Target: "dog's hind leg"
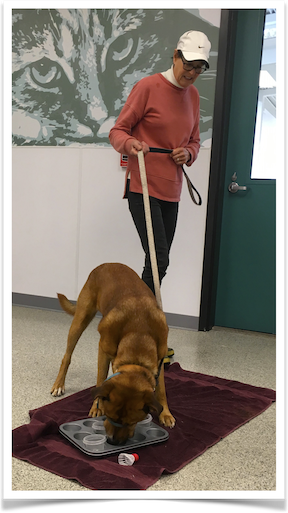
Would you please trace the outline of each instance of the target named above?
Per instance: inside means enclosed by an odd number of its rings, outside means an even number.
[[[57,378],[51,390],[51,394],[54,396],[59,396],[65,393],[65,380],[66,376],[73,352],[78,341],[83,332],[95,316],[97,310],[94,308],[87,308],[87,307],[83,310],[77,302],[77,307],[68,335],[66,351],[61,364]]]

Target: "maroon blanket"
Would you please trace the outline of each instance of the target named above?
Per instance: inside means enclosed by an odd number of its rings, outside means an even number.
[[[86,487],[92,489],[129,489],[146,489],[158,480],[163,472],[174,473],[233,431],[268,408],[276,398],[276,394],[273,390],[254,387],[246,384],[183,370],[178,363],[173,363],[165,372],[166,388],[169,406],[176,420],[176,427],[170,431],[168,441],[155,445],[138,448],[139,460],[131,468],[118,465],[116,454],[100,459],[85,454],[75,447],[58,432],[58,425],[87,417],[91,404],[90,388],[29,412],[31,422],[13,430],[13,456],[63,477],[77,480]]]

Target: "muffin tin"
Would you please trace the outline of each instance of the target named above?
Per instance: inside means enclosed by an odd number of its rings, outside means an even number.
[[[97,457],[106,456],[123,451],[132,450],[145,446],[162,442],[168,439],[169,435],[167,431],[152,421],[152,416],[149,414],[144,421],[137,423],[133,437],[128,439],[125,444],[117,445],[113,445],[108,442],[104,426],[105,416],[94,418],[90,418],[74,421],[69,423],[65,423],[59,426],[60,433],[79,449],[86,454]]]

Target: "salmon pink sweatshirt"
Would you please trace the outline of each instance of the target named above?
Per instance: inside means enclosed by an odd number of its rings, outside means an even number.
[[[127,148],[127,142],[132,139],[146,142],[149,147],[155,147],[171,149],[183,147],[189,151],[191,158],[187,164],[189,166],[196,160],[200,147],[199,124],[200,112],[198,91],[194,85],[184,88],[180,88],[174,85],[159,73],[142,79],[134,86],[114,126],[111,130],[109,136],[110,141],[115,150],[123,154],[128,154]],[[149,195],[165,201],[178,202],[180,199],[182,186],[183,174],[181,166],[177,166],[169,154],[149,153],[145,156],[145,164],[147,176]],[[127,178],[130,172],[130,191],[142,194],[142,190],[138,162],[138,158],[134,156],[128,156],[128,160],[125,181],[125,190]]]

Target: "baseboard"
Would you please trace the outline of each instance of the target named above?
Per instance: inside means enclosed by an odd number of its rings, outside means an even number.
[[[167,323],[169,327],[173,328],[177,328],[189,330],[198,331],[199,319],[200,318],[192,316],[184,315],[180,314],[168,313],[165,312]]]
[[[59,303],[58,298],[54,298],[41,296],[32,295],[19,293],[12,293],[12,304],[16,306],[20,306],[33,308],[46,310],[59,311],[63,311]],[[76,301],[70,301],[75,304],[76,304]]]
[[[58,299],[49,297],[32,295],[19,293],[12,293],[12,305],[40,309],[54,311],[62,311]],[[168,326],[172,328],[177,328],[198,331],[199,318],[191,316],[171,313],[165,313],[167,321]],[[77,301],[70,301],[75,304]],[[101,316],[100,312],[98,315]]]

